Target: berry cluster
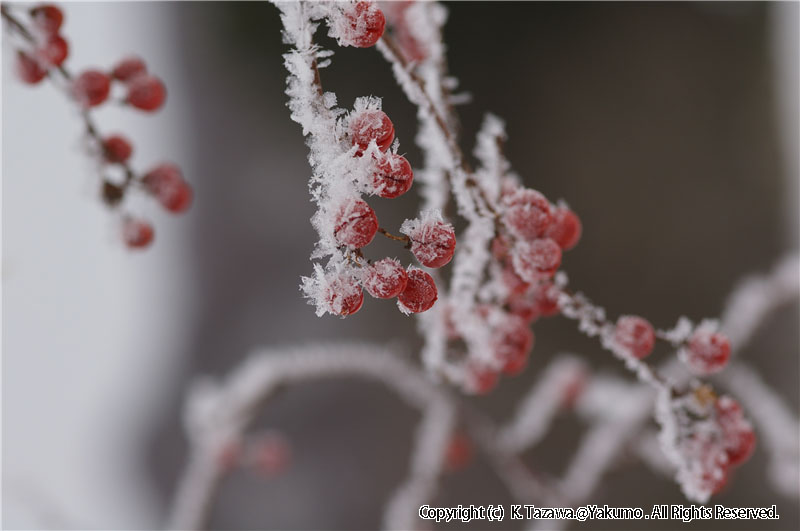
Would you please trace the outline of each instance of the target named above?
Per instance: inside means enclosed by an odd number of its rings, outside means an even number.
[[[529,326],[540,317],[549,317],[559,313],[560,287],[552,280],[561,263],[562,251],[570,250],[578,243],[582,230],[580,221],[576,214],[564,204],[553,205],[538,191],[521,187],[514,181],[507,179],[501,192],[501,210],[498,214],[497,234],[491,244],[493,273],[497,287],[489,304],[477,306],[475,317],[489,331],[489,345],[492,355],[479,361],[470,355],[468,375],[464,384],[465,390],[479,394],[487,393],[495,386],[501,373],[511,376],[518,374],[524,369],[534,344],[534,335]],[[463,337],[452,324],[447,326],[449,339],[456,342]]]
[[[697,404],[698,396],[693,396],[687,407],[690,420],[681,430],[679,435],[678,450],[684,461],[679,474],[684,475],[682,483],[692,489],[705,496],[716,494],[726,485],[733,469],[747,461],[755,450],[756,438],[752,425],[745,417],[741,407],[736,400],[726,395],[715,398],[712,394],[700,408]],[[704,401],[702,395],[708,393],[708,388],[702,386],[694,395],[701,395],[700,402]]]
[[[407,314],[424,312],[432,307],[437,298],[437,290],[433,277],[421,269],[411,266],[404,268],[397,259],[385,258],[375,262],[364,259],[362,249],[370,243],[379,231],[389,238],[405,242],[421,265],[435,269],[446,265],[453,258],[456,242],[454,228],[434,212],[424,212],[420,219],[406,220],[400,230],[406,237],[394,236],[381,229],[375,211],[360,197],[347,194],[339,202],[333,201],[332,218],[329,224],[332,228],[335,244],[344,251],[350,261],[332,275],[327,275],[323,295],[325,309],[334,315],[347,316],[359,310],[363,302],[362,287],[375,298],[388,299],[397,297],[399,310]],[[394,125],[383,111],[374,107],[374,102],[361,105],[344,120],[345,145],[360,171],[361,192],[385,198],[397,198],[410,190],[414,176],[407,158],[390,150],[395,137]]]
[[[6,6],[2,6],[3,18],[15,35],[21,38],[16,59],[16,70],[20,79],[27,84],[37,84],[46,77],[60,76],[69,97],[80,107],[85,124],[90,152],[97,159],[101,182],[101,196],[105,204],[113,208],[118,207],[134,184],[139,186],[171,213],[185,212],[192,203],[192,190],[177,167],[171,164],[161,164],[140,177],[135,173],[128,162],[134,151],[131,141],[122,134],[101,135],[88,111],[112,99],[113,87],[119,87],[121,104],[146,112],[154,112],[162,107],[166,98],[166,90],[162,81],[150,73],[144,60],[133,56],[121,60],[108,71],[92,68],[84,70],[75,77],[63,65],[69,54],[69,45],[60,32],[64,21],[63,11],[53,4],[41,4],[28,10],[30,25],[13,15]],[[122,240],[131,249],[145,248],[153,241],[154,230],[150,222],[128,214],[122,214]],[[116,171],[124,176],[115,180],[109,176]]]
[[[678,356],[695,373],[699,375],[708,375],[719,371],[724,368],[729,360],[731,352],[730,340],[726,336],[716,331],[716,324],[712,322],[704,322],[683,340],[674,342],[679,347]],[[654,328],[646,319],[636,316],[621,316],[614,327],[612,349],[624,357],[629,356],[640,360],[650,355],[655,345],[656,335]]]
[[[60,67],[69,54],[69,44],[60,32],[64,19],[62,11],[56,6],[49,4],[44,4],[33,7],[28,11],[31,21],[30,39],[25,48],[17,49],[16,70],[19,77],[25,83],[34,84],[38,83],[46,77],[50,69]]]

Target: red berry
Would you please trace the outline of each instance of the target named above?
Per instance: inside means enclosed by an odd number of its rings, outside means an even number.
[[[330,312],[343,317],[356,313],[361,307],[363,303],[363,293],[361,288],[355,280],[348,276],[340,275],[329,279],[324,292],[324,299]]]
[[[398,297],[398,306],[402,312],[407,314],[414,313],[420,313],[428,310],[433,306],[438,297],[437,289],[433,278],[426,272],[418,268],[411,267],[407,270],[408,278],[406,288]]]
[[[655,333],[651,324],[646,320],[640,317],[634,316],[622,316],[617,320],[614,336],[614,343],[626,354],[641,359],[647,356],[652,352],[655,342]]]
[[[551,277],[561,264],[561,250],[556,242],[548,238],[543,238],[530,241],[518,241],[512,252],[512,263],[517,274],[525,281],[533,282],[545,277]]]
[[[530,324],[538,319],[539,315],[537,302],[528,294],[523,295],[512,295],[507,302],[510,313],[523,319],[525,322]]]
[[[390,119],[383,111],[377,110],[366,110],[358,113],[351,117],[349,128],[353,145],[357,145],[359,149],[356,154],[360,157],[368,147],[370,142],[374,140],[381,151],[386,151],[390,146],[394,137],[394,127]]]
[[[544,236],[552,223],[552,217],[550,204],[542,194],[534,190],[528,189],[520,189],[505,198],[505,211],[502,219],[510,232],[520,239],[532,240]]]
[[[191,205],[193,197],[193,192],[190,186],[183,178],[180,169],[176,166],[172,164],[163,164],[158,166],[146,174],[142,177],[142,182],[145,187],[162,205],[167,210],[174,213],[181,213],[188,209]]]
[[[512,375],[519,374],[527,364],[527,360],[534,343],[534,335],[523,318],[513,315],[508,315],[497,328],[493,330],[491,344],[495,355],[503,364],[502,370],[505,374]]]
[[[18,50],[16,66],[17,74],[22,81],[29,84],[35,84],[40,82],[47,74],[47,70],[43,68],[37,60],[25,52]]]
[[[377,43],[383,34],[386,22],[384,14],[374,3],[361,1],[352,6],[345,12],[345,16],[349,24],[349,30],[342,39],[342,44],[363,48],[370,47]]]
[[[84,107],[93,107],[101,104],[108,98],[110,91],[110,78],[105,74],[97,70],[86,70],[77,77],[72,86],[73,94],[77,101]]]
[[[69,48],[67,41],[59,35],[53,35],[42,45],[38,47],[36,52],[39,59],[45,64],[53,66],[60,66],[68,56]]]
[[[366,270],[362,282],[364,288],[372,297],[387,299],[392,298],[397,296],[405,290],[408,280],[408,275],[397,259],[385,258],[369,266]]]
[[[242,455],[242,450],[241,443],[237,440],[228,440],[222,447],[217,456],[217,466],[223,471],[227,472],[234,468],[238,463]]]
[[[723,443],[731,466],[740,465],[749,459],[755,449],[756,437],[751,424],[745,419],[740,406],[737,401],[728,396],[721,396],[716,400],[715,407],[717,422],[721,429],[723,436]]]
[[[120,135],[113,135],[103,139],[103,150],[105,161],[112,163],[123,163],[127,161],[131,155],[133,150],[131,143],[124,137]]]
[[[473,453],[473,447],[470,439],[464,432],[458,432],[453,435],[448,443],[445,456],[445,466],[448,471],[454,471],[462,469],[469,464],[472,459]]]
[[[339,243],[354,248],[360,248],[369,244],[377,233],[378,221],[374,211],[367,203],[359,199],[352,199],[340,207],[335,218],[334,236]]]
[[[139,57],[132,56],[123,59],[114,66],[112,70],[112,77],[118,81],[127,82],[138,76],[147,72],[147,68],[145,62]]]
[[[537,313],[543,317],[550,317],[556,315],[560,312],[559,297],[562,291],[550,281],[546,281],[540,283],[534,287],[533,294],[537,307]]]
[[[502,281],[510,296],[522,295],[526,293],[530,287],[530,284],[521,278],[516,272],[512,266],[507,266],[502,270],[501,277]]]
[[[496,387],[499,379],[499,373],[491,368],[472,363],[467,370],[467,379],[465,383],[465,390],[474,394],[483,395],[487,394]]]
[[[714,440],[708,432],[699,432],[691,435],[687,441],[684,450],[685,456],[691,465],[690,469],[695,485],[701,490],[713,494],[719,493],[726,484],[729,477],[729,465],[726,453]]]
[[[170,190],[165,190],[160,197],[162,205],[169,211],[173,213],[181,213],[186,211],[191,206],[193,199],[193,191],[190,185],[185,181],[180,181],[175,187]]]
[[[166,88],[160,79],[154,76],[142,74],[133,77],[128,84],[128,92],[126,100],[129,104],[138,109],[150,112],[157,110],[163,105],[166,97]]]
[[[553,213],[552,224],[547,232],[547,236],[554,240],[560,246],[562,250],[571,250],[578,242],[582,233],[582,225],[577,215],[567,207],[559,207]]]
[[[572,375],[566,384],[563,390],[562,406],[565,408],[570,409],[574,408],[578,400],[583,393],[587,386],[587,375],[582,371],[578,371]]]
[[[373,185],[376,192],[380,197],[389,198],[395,198],[405,193],[411,188],[413,180],[413,173],[410,165],[408,161],[405,157],[394,154],[388,154],[381,159],[377,166],[377,171],[374,175],[374,180]]]
[[[718,333],[712,333],[701,329],[694,333],[689,340],[686,348],[682,350],[682,358],[689,366],[694,371],[700,374],[710,374],[720,371],[727,363],[730,357],[731,349],[729,340],[725,335]]]
[[[57,33],[63,24],[64,17],[61,9],[54,5],[50,4],[41,4],[31,9],[30,13],[32,17],[34,26],[43,33],[50,35]]]
[[[456,239],[454,230],[451,224],[436,220],[437,221],[422,221],[406,232],[411,241],[411,251],[422,265],[432,268],[442,267],[452,260],[456,245]]]
[[[273,476],[282,472],[288,467],[291,459],[291,449],[288,443],[284,437],[276,433],[264,434],[257,442],[256,441],[250,450],[252,462],[256,470],[263,475],[268,477]]]
[[[128,247],[134,249],[144,248],[150,245],[153,240],[154,232],[152,225],[145,221],[132,218],[126,218],[123,223],[123,239]]]

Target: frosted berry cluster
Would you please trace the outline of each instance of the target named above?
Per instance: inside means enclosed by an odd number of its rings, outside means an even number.
[[[91,156],[96,159],[100,181],[101,198],[107,206],[118,210],[128,193],[136,188],[142,189],[171,213],[182,213],[191,206],[193,194],[192,189],[183,177],[179,168],[172,164],[161,164],[140,175],[135,172],[129,162],[134,150],[132,142],[124,134],[101,135],[89,111],[111,100],[138,111],[154,112],[162,107],[166,98],[166,88],[160,78],[149,72],[146,64],[140,57],[132,56],[123,59],[109,69],[87,68],[74,77],[63,65],[69,54],[68,43],[61,33],[65,15],[60,8],[51,4],[40,4],[27,10],[27,21],[12,14],[7,6],[2,7],[3,18],[18,41],[15,66],[19,79],[24,83],[34,85],[49,77],[65,89],[68,97],[80,108],[85,123],[88,146]],[[155,232],[151,222],[123,211],[121,215],[121,238],[130,249],[147,248],[153,241]]]
[[[671,404],[676,420],[673,430],[666,432],[674,451],[673,456],[678,466],[677,478],[688,498],[704,502],[712,495],[719,493],[727,483],[734,469],[748,460],[755,450],[756,438],[752,425],[746,418],[739,403],[728,395],[716,397],[707,386],[701,386],[686,396],[674,399]]]
[[[582,226],[578,217],[565,203],[553,204],[540,192],[520,186],[516,180],[506,177],[503,181],[499,198],[500,210],[496,227],[496,235],[491,242],[491,278],[488,287],[491,296],[473,312],[474,325],[485,327],[486,333],[484,344],[488,346],[489,357],[469,352],[466,358],[467,372],[463,384],[465,391],[480,394],[488,393],[497,383],[501,374],[512,376],[519,374],[526,366],[535,341],[530,325],[541,317],[549,317],[560,313],[559,300],[563,290],[553,278],[561,265],[562,253],[576,246],[581,236]],[[452,323],[448,327],[448,340],[456,343],[465,338]]]
[[[412,189],[414,175],[410,162],[400,152],[394,124],[377,97],[359,97],[349,111],[336,107],[336,95],[323,91],[320,71],[330,63],[330,52],[313,47],[305,51],[295,50],[284,56],[290,73],[287,91],[293,118],[303,126],[310,149],[309,159],[314,173],[311,179],[311,193],[318,207],[312,221],[320,237],[312,258],[326,261],[315,263],[313,276],[303,278],[301,288],[320,315],[327,313],[343,317],[357,313],[363,305],[364,291],[376,299],[395,299],[399,310],[406,314],[423,313],[433,307],[439,296],[436,281],[430,272],[392,257],[368,257],[369,245],[380,235],[405,246],[421,266],[433,269],[445,266],[454,257],[456,238],[453,226],[445,221],[438,210],[428,210],[402,224],[398,234],[393,234],[381,226],[378,215],[368,199],[397,199]],[[285,25],[297,31],[286,31],[287,42],[304,41],[305,18],[327,20],[330,35],[342,46],[371,47],[381,39],[386,25],[384,13],[372,2],[336,2],[281,6]]]
[[[438,292],[433,277],[423,270],[412,266],[405,267],[396,259],[387,257],[374,261],[366,258],[364,250],[379,233],[405,244],[420,264],[430,268],[442,267],[451,260],[455,251],[456,240],[453,226],[444,222],[438,212],[424,212],[419,219],[405,221],[399,231],[406,236],[395,236],[380,228],[376,212],[362,196],[371,195],[387,199],[397,198],[410,190],[413,183],[413,172],[407,159],[396,152],[395,128],[387,114],[380,109],[380,101],[375,98],[358,98],[354,110],[338,119],[335,145],[339,150],[336,160],[336,179],[323,185],[320,190],[320,208],[313,220],[322,237],[319,247],[331,256],[325,269],[316,268],[314,277],[304,278],[303,289],[316,305],[319,313],[328,313],[344,317],[357,312],[363,304],[363,290],[378,299],[397,299],[398,308],[405,314],[420,313],[429,310],[437,300]]]

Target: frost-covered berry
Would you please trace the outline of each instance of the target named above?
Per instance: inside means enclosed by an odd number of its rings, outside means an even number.
[[[161,203],[164,208],[173,213],[180,213],[186,211],[191,205],[193,198],[193,192],[188,183],[184,180],[180,169],[174,164],[165,163],[160,165],[146,173],[142,179],[145,189],[153,195]]]
[[[542,278],[552,276],[561,264],[561,250],[556,242],[548,238],[540,238],[530,242],[524,241],[518,241],[512,252],[512,263],[517,274],[525,281],[533,282]]]
[[[703,496],[718,494],[726,484],[729,477],[729,462],[726,453],[712,434],[706,431],[700,431],[694,433],[687,438],[683,444],[681,450],[682,455],[686,462],[686,470],[681,481],[688,490]]]
[[[16,72],[21,81],[30,84],[38,84],[47,74],[47,70],[43,68],[39,62],[33,57],[23,51],[18,51],[16,63]]]
[[[651,324],[646,320],[639,316],[621,316],[618,320],[614,332],[614,344],[627,355],[633,356],[638,359],[642,359],[647,356],[652,352],[655,342],[655,333]]]
[[[407,271],[408,278],[406,286],[403,292],[398,295],[398,306],[401,311],[406,314],[425,312],[433,306],[438,297],[438,292],[433,278],[426,272],[417,268],[409,267]]]
[[[577,215],[567,207],[562,206],[555,209],[552,213],[552,223],[546,233],[547,236],[552,239],[565,251],[572,249],[578,242],[582,233],[582,225]]]
[[[756,436],[751,424],[745,419],[741,407],[735,399],[726,395],[718,398],[715,404],[716,419],[723,435],[723,444],[731,466],[739,465],[747,461],[754,451],[756,443]]]
[[[503,363],[502,370],[505,374],[512,375],[519,374],[526,366],[529,355],[534,343],[534,335],[525,320],[515,315],[506,315],[498,327],[492,331],[491,345],[495,356]]]
[[[397,259],[385,258],[367,267],[362,278],[362,284],[365,290],[372,296],[378,298],[387,299],[396,297],[405,290],[408,280],[408,274]]]
[[[157,77],[145,74],[141,74],[133,77],[128,83],[128,93],[126,99],[127,103],[136,108],[145,111],[151,112],[160,108],[164,103],[166,96],[166,89],[162,81]]]
[[[103,139],[103,153],[105,161],[112,163],[123,163],[127,161],[131,155],[133,150],[132,146],[129,140],[123,136],[119,135],[113,135]]]
[[[63,24],[64,16],[62,10],[53,4],[42,4],[34,7],[30,11],[34,26],[41,32],[47,35],[52,35],[57,33]]]
[[[93,107],[101,104],[108,98],[110,91],[110,78],[102,72],[97,70],[86,70],[79,75],[73,83],[72,88],[73,97],[84,107]]]
[[[424,266],[434,268],[442,267],[452,260],[456,245],[455,231],[452,225],[444,222],[438,214],[424,213],[421,218],[413,220],[406,220],[401,227],[401,232],[410,238],[411,250],[418,261]]]
[[[145,221],[133,218],[126,218],[123,222],[122,232],[123,240],[129,248],[136,249],[144,248],[150,245],[153,240],[154,232],[152,225]]]
[[[373,186],[377,195],[386,198],[395,198],[405,193],[411,188],[413,180],[413,173],[410,165],[407,159],[402,156],[390,153],[383,157],[377,164],[377,170],[374,174]]]
[[[543,317],[550,317],[556,315],[560,312],[559,298],[561,291],[556,285],[549,281],[538,283],[532,290],[534,299],[536,303],[538,314]]]
[[[691,336],[686,347],[681,350],[681,358],[694,372],[704,375],[714,373],[720,371],[727,363],[730,357],[731,349],[729,340],[725,335],[718,333],[712,333],[708,330],[700,329]]]
[[[53,35],[45,42],[37,48],[36,52],[37,56],[44,64],[52,66],[60,66],[68,56],[69,48],[67,41],[59,35]]]
[[[340,244],[355,248],[360,248],[369,244],[377,233],[378,221],[374,211],[365,201],[358,199],[351,199],[343,204],[336,213],[334,220],[334,237]]]
[[[483,395],[487,394],[495,388],[499,380],[499,375],[497,371],[489,367],[483,366],[479,364],[470,364],[467,368],[466,378],[464,384],[464,391],[479,395]]]
[[[525,281],[517,274],[512,265],[508,264],[501,272],[501,278],[503,286],[505,287],[509,296],[523,295],[530,289],[530,283]]]
[[[552,223],[552,216],[550,204],[542,194],[534,190],[528,189],[519,189],[504,199],[505,210],[503,216],[503,221],[513,235],[519,238],[527,240],[533,240],[544,236]]]
[[[350,119],[349,128],[352,144],[358,146],[359,149],[356,154],[360,156],[368,147],[370,142],[374,140],[381,151],[386,151],[390,146],[394,138],[394,127],[390,119],[383,111],[377,110],[365,110],[353,115]]]
[[[323,292],[323,299],[327,309],[330,313],[344,317],[356,313],[362,306],[364,297],[361,287],[356,280],[349,276],[345,275],[340,275],[329,278]]]
[[[508,298],[507,302],[510,313],[523,319],[527,323],[533,323],[539,316],[537,302],[528,294],[522,295],[513,295]]]
[[[372,2],[359,1],[353,5],[346,8],[344,15],[347,21],[348,27],[344,29],[340,37],[341,44],[363,48],[370,47],[376,44],[384,32],[386,21],[383,12]]]
[[[147,72],[147,68],[145,63],[140,57],[132,56],[123,59],[114,66],[111,74],[114,79],[123,82],[127,82],[138,76]]]
[[[462,469],[471,462],[473,455],[473,448],[471,440],[465,433],[458,431],[451,438],[447,446],[445,456],[445,466],[448,471],[452,472]]]

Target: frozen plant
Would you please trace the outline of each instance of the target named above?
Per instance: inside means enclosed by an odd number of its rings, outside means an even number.
[[[569,288],[567,274],[560,270],[563,254],[579,242],[583,229],[580,219],[563,200],[553,203],[540,192],[523,186],[503,153],[504,125],[498,117],[487,115],[473,151],[480,165],[474,170],[460,148],[454,111],[456,80],[448,74],[441,36],[447,10],[435,2],[378,3],[359,2],[277,2],[290,51],[284,55],[291,117],[301,126],[309,148],[311,194],[318,208],[312,220],[319,236],[313,255],[313,276],[303,278],[302,289],[320,316],[328,313],[345,317],[361,309],[362,289],[379,298],[397,297],[401,312],[417,314],[425,343],[420,357],[430,375],[473,393],[483,394],[494,388],[502,374],[514,376],[524,370],[535,340],[530,325],[540,318],[559,314],[577,321],[579,331],[595,338],[642,381],[652,387],[659,397],[655,418],[661,427],[661,444],[678,469],[676,477],[690,501],[706,502],[724,483],[729,468],[745,462],[755,444],[755,434],[735,398],[717,395],[709,385],[694,378],[679,382],[645,361],[659,341],[676,351],[676,357],[697,377],[721,372],[731,356],[731,343],[714,319],[695,324],[682,316],[673,330],[658,330],[644,317],[626,314],[613,321],[584,295]],[[324,89],[321,72],[332,64],[332,52],[315,43],[314,34],[322,23],[340,46],[375,47],[386,58],[409,101],[417,106],[419,130],[415,138],[423,154],[423,161],[408,161],[399,154],[401,133],[382,110],[380,97],[358,97],[352,110],[338,107],[336,93]],[[369,196],[396,197],[414,187],[422,196],[423,210],[408,218],[398,229],[381,227],[378,213],[368,203]],[[404,244],[422,268],[391,258],[368,257],[369,245],[378,234]],[[445,213],[451,199],[467,227],[457,235]]]

